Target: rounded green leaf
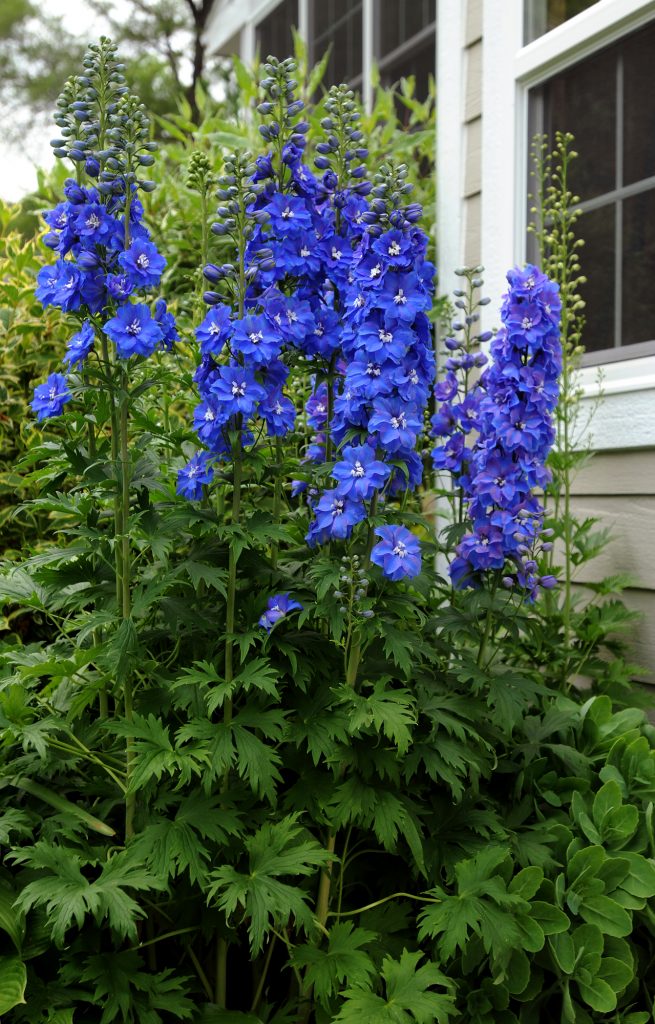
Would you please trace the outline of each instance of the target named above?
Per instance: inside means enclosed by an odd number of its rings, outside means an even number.
[[[624,990],[632,980],[635,972],[623,961],[612,957],[603,957],[598,972],[598,977],[607,982],[610,986],[617,994]]]
[[[508,890],[511,894],[521,896],[524,900],[529,900],[535,895],[539,888],[544,877],[542,868],[535,866],[530,866],[521,870],[511,881],[508,886]]]
[[[576,953],[572,938],[567,932],[562,934],[551,936],[548,940],[548,945],[553,959],[560,970],[565,974],[572,974],[575,967],[575,955]]]
[[[609,984],[597,976],[590,985],[584,984],[578,981],[577,986],[581,997],[591,1008],[601,1013],[608,1013],[615,1009],[617,1004],[617,998],[616,994]]]
[[[530,978],[530,962],[523,950],[515,949],[512,954],[506,972],[506,985],[509,992],[513,995],[517,995],[523,992],[527,988]]]
[[[11,889],[4,885],[0,885],[0,930],[4,931],[10,938],[17,951],[20,951],[24,934],[24,921],[23,916],[16,911],[13,905],[16,899],[16,893]]]
[[[613,936],[620,937],[629,935],[632,930],[632,916],[614,900],[602,895],[598,895],[584,899],[580,906],[579,914],[587,923],[596,925],[602,932]]]
[[[0,1013],[6,1013],[18,1005],[25,1003],[24,995],[26,984],[26,970],[25,965],[19,957],[0,957]]]
[[[570,925],[570,919],[560,908],[552,904],[542,901],[533,901],[531,904],[531,917],[538,923],[545,935],[552,935],[561,933],[567,931]]]

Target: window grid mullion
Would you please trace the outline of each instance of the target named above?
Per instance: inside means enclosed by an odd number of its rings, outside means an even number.
[[[622,300],[623,252],[623,200],[621,196],[621,191],[623,187],[623,146],[624,124],[624,76],[623,55],[620,49],[617,53],[616,82],[616,133],[615,150],[616,172],[616,187],[619,194],[615,208],[615,252],[614,311],[614,347],[620,347],[622,339]]]

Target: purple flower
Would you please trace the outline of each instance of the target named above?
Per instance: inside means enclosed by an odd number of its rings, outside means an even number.
[[[390,468],[384,463],[376,459],[375,450],[369,445],[365,445],[344,448],[341,454],[341,460],[335,464],[331,475],[337,482],[336,492],[340,496],[344,496],[358,500],[369,500],[377,490],[383,487],[390,474]]]
[[[378,435],[381,445],[391,451],[396,451],[401,448],[413,448],[417,435],[421,429],[421,423],[417,416],[415,407],[396,399],[381,399],[374,405],[374,412],[369,422],[369,432]]]
[[[31,405],[32,409],[35,413],[38,421],[60,415],[64,406],[71,398],[66,379],[62,374],[52,373],[44,383],[36,387]]]
[[[104,325],[103,330],[115,344],[119,357],[127,359],[133,355],[150,356],[158,345],[163,339],[162,329],[151,316],[150,309],[144,304],[126,304],[118,309],[116,316],[112,318]]]
[[[376,528],[374,533],[382,539],[373,548],[371,554],[371,561],[382,568],[383,574],[393,581],[397,581],[405,577],[410,578],[417,576],[421,570],[421,558],[419,541],[414,534],[405,527],[389,525]]]
[[[162,343],[166,348],[170,349],[175,341],[179,340],[179,337],[174,316],[168,310],[166,302],[162,297],[155,302],[154,319],[162,332]]]
[[[95,337],[95,333],[91,323],[87,321],[82,326],[81,330],[71,337],[68,343],[66,353],[63,361],[67,363],[71,366],[78,364],[83,364],[93,347]]]
[[[350,534],[354,526],[365,518],[366,511],[362,501],[355,501],[339,495],[336,490],[329,490],[322,495],[315,507],[315,521],[312,525],[307,540],[311,544],[317,541],[323,542],[328,539],[346,539]]]
[[[274,388],[260,404],[258,409],[259,415],[265,420],[268,436],[284,436],[292,430],[295,422],[295,408],[291,400],[284,395],[281,388]]]

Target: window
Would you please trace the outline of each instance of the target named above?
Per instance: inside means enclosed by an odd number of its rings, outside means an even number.
[[[275,9],[256,26],[256,41],[260,56],[263,60],[270,55],[283,59],[293,54],[293,41],[292,28],[296,28],[298,24],[298,0],[283,0]]]
[[[310,11],[310,62],[318,62],[331,45],[330,58],[322,84],[327,88],[334,84],[347,83],[352,86],[361,85],[363,61],[363,49],[362,0],[312,0]]]
[[[597,352],[620,347],[641,346],[650,343],[655,351],[655,182],[655,91],[652,87],[652,65],[655,52],[655,21],[650,23],[529,91],[529,133],[545,132],[551,139],[557,129],[574,133],[578,158],[571,166],[570,188],[581,197],[579,231],[585,243],[581,258],[588,281],[581,292],[587,303],[584,342],[588,351]]]
[[[527,0],[525,7],[525,44],[529,43],[595,4],[599,0]]]
[[[416,97],[420,100],[425,100],[429,92],[429,78],[435,74],[436,54],[436,0],[377,0],[374,25],[377,36],[374,47],[375,55],[379,65],[382,85],[392,85],[404,77],[414,74],[416,82]]]

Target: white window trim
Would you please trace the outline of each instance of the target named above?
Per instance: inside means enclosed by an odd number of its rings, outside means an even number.
[[[575,17],[527,45],[523,45],[523,0],[485,0],[483,15],[483,106],[482,251],[487,295],[498,296],[506,290],[505,271],[515,263],[524,262],[526,253],[526,196],[528,189],[528,158],[527,89],[655,18],[655,0],[601,0]],[[603,409],[598,412],[593,429],[595,449],[655,445],[655,357],[648,356],[583,368],[580,379],[586,396],[591,400],[598,395],[598,370],[603,372]],[[635,403],[652,408],[652,427],[635,429],[630,413]],[[615,422],[618,409],[623,408],[626,430],[604,429],[603,422],[612,408]],[[489,307],[485,326],[494,326],[493,305]]]

